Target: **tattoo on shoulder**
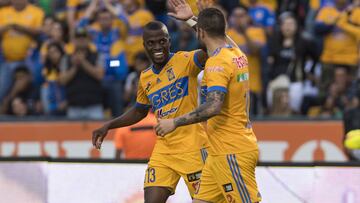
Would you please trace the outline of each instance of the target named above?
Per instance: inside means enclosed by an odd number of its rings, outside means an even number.
[[[225,93],[221,91],[211,91],[213,92],[209,92],[207,95],[206,102],[223,102],[225,98]]]

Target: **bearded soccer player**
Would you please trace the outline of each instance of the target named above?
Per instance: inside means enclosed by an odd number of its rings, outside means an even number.
[[[210,145],[209,154],[202,172],[201,181],[199,191],[195,194],[193,202],[201,203],[208,202],[227,202],[231,203],[235,202],[250,203],[261,201],[261,196],[258,190],[255,178],[255,169],[258,158],[258,150],[257,141],[249,119],[249,106],[250,102],[249,83],[249,70],[247,58],[238,47],[234,47],[227,45],[226,41],[225,26],[226,22],[224,16],[221,11],[215,8],[207,8],[200,12],[197,20],[197,33],[200,41],[206,46],[209,57],[206,63],[204,73],[203,84],[206,84],[206,101],[195,110],[185,115],[174,118],[160,120],[156,128],[157,134],[165,138],[172,132],[185,126],[207,121],[207,131]],[[182,12],[181,18],[188,21],[196,21],[196,19],[185,8],[187,4],[184,0],[178,0],[176,5],[178,9],[182,8]]]
[[[184,52],[170,53],[170,40],[168,31],[165,25],[157,21],[152,21],[144,27],[143,44],[148,55],[153,63],[153,65],[143,71],[140,76],[136,103],[130,110],[119,117],[108,122],[102,127],[93,132],[93,144],[96,148],[100,149],[103,140],[107,134],[108,130],[128,126],[136,123],[146,117],[151,107],[158,119],[165,118],[173,118],[189,112],[197,107],[197,76],[206,62],[207,56],[205,52],[200,50],[189,52]],[[181,176],[184,180],[192,197],[199,185],[199,181],[206,154],[203,149],[207,143],[207,138],[204,130],[201,124],[195,124],[180,128],[171,133],[166,137],[158,137],[145,174],[145,179],[144,186],[146,203],[164,203],[170,195],[174,193],[175,189]]]

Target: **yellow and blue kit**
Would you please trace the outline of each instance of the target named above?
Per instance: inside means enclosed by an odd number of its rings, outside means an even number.
[[[249,70],[247,57],[242,53],[240,49],[227,46],[216,50],[206,63],[205,67],[203,80],[202,84],[206,84],[206,87],[202,87],[202,91],[208,94],[213,91],[220,91],[225,93],[224,102],[220,114],[211,118],[207,122],[207,132],[210,146],[209,150],[209,154],[202,172],[201,182],[199,190],[194,198],[210,202],[241,202],[245,203],[260,202],[261,198],[255,178],[255,169],[258,158],[258,149],[256,137],[252,129],[249,117],[250,92],[249,81]]]
[[[0,9],[0,26],[6,26],[10,25],[15,24],[35,29],[36,28],[40,28],[42,25],[44,17],[44,12],[39,8],[30,4],[26,6],[26,8],[21,11],[17,11],[11,6],[7,6]],[[2,52],[4,57],[7,62],[20,61],[24,60],[27,56],[29,48],[32,46],[33,41],[31,37],[21,32],[19,32],[14,29],[9,29],[2,35],[1,42],[1,46]]]
[[[170,54],[170,58],[166,65],[159,71],[152,66],[145,70],[141,73],[138,87],[137,102],[137,108],[152,108],[157,118],[164,119],[175,118],[192,111],[198,106],[197,75],[201,70],[201,66],[197,60],[197,50],[190,52],[178,52],[174,54]],[[198,186],[202,168],[207,153],[201,149],[205,147],[207,142],[207,138],[204,130],[202,124],[194,124],[177,128],[175,131],[163,137],[158,137],[152,155],[148,164],[145,179],[145,187],[154,186],[160,186],[169,188],[173,193],[180,177],[183,177],[188,187],[190,193],[192,196]]]

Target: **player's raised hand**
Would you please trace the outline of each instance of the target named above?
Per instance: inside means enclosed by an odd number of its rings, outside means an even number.
[[[176,19],[185,21],[189,19],[194,15],[188,3],[184,0],[169,0],[169,4],[172,10],[172,11],[167,14],[170,16],[176,18]]]
[[[213,1],[211,0],[197,0],[196,5],[197,3],[197,7],[199,12],[207,8],[213,7]]]
[[[100,128],[93,131],[92,139],[92,143],[93,145],[96,149],[100,149],[101,147],[101,145],[103,141],[106,136],[108,131],[108,127],[106,126],[104,126]]]
[[[158,124],[155,126],[155,130],[157,135],[163,137],[167,134],[168,134],[174,131],[176,128],[174,121],[174,119],[160,119],[159,121],[158,119]]]

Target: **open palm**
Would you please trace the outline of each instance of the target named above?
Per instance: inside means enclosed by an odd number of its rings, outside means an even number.
[[[173,17],[177,19],[185,21],[189,19],[194,15],[191,9],[191,8],[188,3],[184,0],[169,0],[169,4],[173,11],[168,13],[168,15]]]

